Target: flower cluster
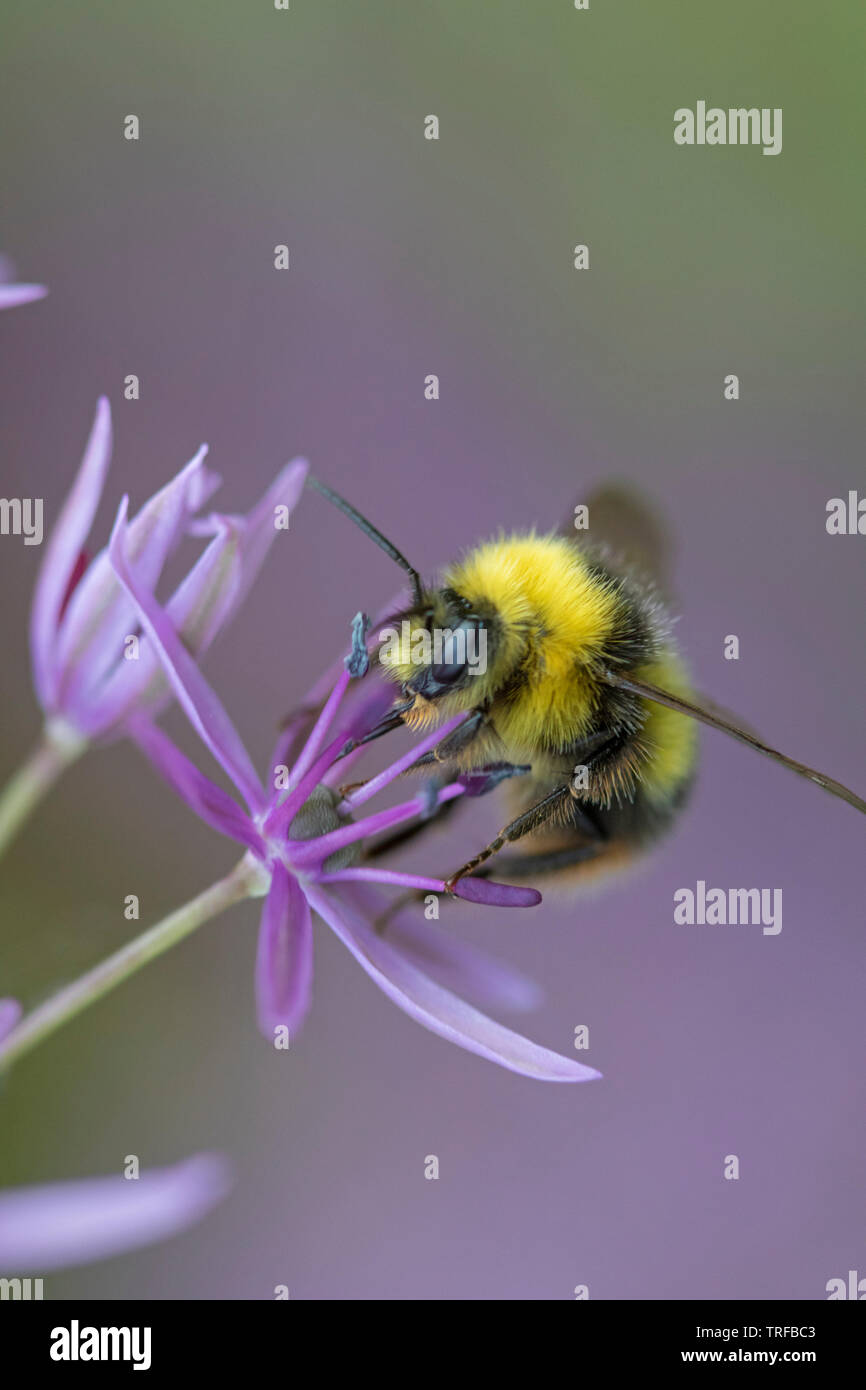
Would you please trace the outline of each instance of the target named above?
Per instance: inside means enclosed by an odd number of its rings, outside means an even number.
[[[264,1034],[278,1044],[301,1027],[312,997],[314,916],[332,930],[379,988],[409,1016],[441,1037],[517,1073],[548,1081],[579,1082],[599,1076],[593,1069],[549,1050],[494,1021],[482,1007],[526,1009],[537,1003],[538,990],[514,971],[407,911],[391,920],[387,935],[377,928],[388,887],[444,895],[444,880],[382,867],[364,855],[375,837],[430,815],[436,808],[479,790],[471,776],[419,792],[394,806],[367,814],[366,806],[459,725],[461,715],[442,725],[366,782],[342,791],[339,784],[391,702],[388,686],[362,679],[369,665],[365,618],[355,618],[351,653],[310,690],[300,715],[281,733],[266,780],[261,780],[230,717],[200,669],[199,661],[245,600],[278,531],[286,528],[303,487],[308,465],[298,458],[284,467],[256,506],[246,516],[204,511],[221,480],[205,466],[205,446],[130,519],[127,498],[120,503],[109,544],[91,558],[87,548],[111,461],[112,427],[109,403],[101,398],[77,476],[51,533],[37,581],[29,627],[33,680],[45,720],[43,743],[0,795],[0,851],[6,846],[60,773],[92,743],[130,737],[169,785],[205,823],[244,849],[236,870],[25,1015],[16,999],[0,998],[0,1069],[201,924],[245,897],[263,897],[255,970],[258,1022]],[[120,1175],[0,1192],[0,1271],[14,1275],[107,1257],[181,1232],[224,1198],[230,1185],[224,1159],[205,1153],[127,1184]],[[231,796],[182,752],[155,721],[173,698],[237,792]],[[470,877],[456,884],[454,895],[493,908],[530,907],[541,901],[537,891]],[[188,535],[203,541],[197,559],[167,598],[156,597],[167,562]],[[9,283],[12,269],[0,257],[0,309],[42,298],[42,286]]]
[[[136,612],[113,573],[106,548],[89,561],[85,548],[102,495],[111,458],[112,430],[109,403],[100,399],[80,469],[51,535],[37,581],[30,626],[31,655],[37,695],[56,739],[74,744],[126,734],[131,719],[157,715],[167,701],[168,689],[155,653],[139,640]],[[202,517],[200,511],[221,483],[219,477],[204,466],[208,448],[203,445],[185,467],[146,503],[127,527],[127,553],[142,583],[155,588],[166,563],[186,534],[204,538],[209,542],[167,602],[166,612],[181,641],[193,654],[202,655],[239,608],[256,577],[276,532],[275,517],[286,523],[303,485],[307,464],[299,459],[285,466],[258,505],[245,517],[215,513]]]

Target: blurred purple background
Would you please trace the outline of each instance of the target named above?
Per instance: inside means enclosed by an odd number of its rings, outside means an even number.
[[[579,15],[564,4],[294,5],[288,14],[230,4],[10,6],[0,84],[4,142],[2,249],[51,296],[0,318],[2,495],[43,496],[50,521],[76,468],[98,393],[111,396],[117,440],[102,536],[123,490],[138,503],[208,440],[224,506],[241,511],[295,453],[360,505],[425,573],[498,527],[554,526],[593,483],[613,475],[637,481],[665,512],[676,539],[681,638],[699,685],[782,748],[864,791],[863,537],[827,537],[826,499],[866,485],[862,460],[862,193],[852,194],[863,94],[849,50],[861,16],[838,4],[821,24],[805,1],[757,13],[739,0],[726,8],[726,34],[672,3]],[[284,1283],[294,1298],[567,1298],[584,1282],[593,1298],[823,1298],[826,1280],[864,1266],[863,824],[852,810],[718,735],[704,734],[700,783],[677,831],[635,875],[590,898],[551,896],[531,914],[454,909],[443,923],[538,977],[547,995],[538,1014],[505,1021],[565,1053],[584,1022],[603,1081],[571,1088],[533,1084],[456,1050],[400,1015],[320,926],[313,1014],[290,1054],[274,1053],[256,1034],[252,1003],[255,905],[213,923],[38,1051],[11,1076],[0,1107],[0,1185],[111,1171],[131,1152],[156,1165],[211,1147],[231,1154],[239,1177],[233,1198],[197,1229],[164,1246],[47,1280],[49,1297],[268,1298]],[[234,850],[195,821],[128,746],[93,753],[69,775],[2,865],[3,957],[0,990],[33,1002],[128,938],[122,898],[138,892],[146,925],[227,870]],[[383,603],[398,583],[389,562],[320,499],[307,496],[239,622],[208,659],[208,672],[260,763],[278,722],[343,643],[351,614]],[[26,614],[41,552],[2,538],[3,775],[39,735],[26,658]],[[784,154],[676,149],[671,113],[701,97],[785,108]],[[784,928],[674,926],[673,892],[696,883],[783,888]],[[437,873],[454,867],[502,818],[486,804],[400,861]],[[576,241],[590,243],[591,270],[571,269]],[[740,374],[741,400],[722,400],[726,373]],[[140,142],[121,138],[127,113],[141,116]],[[441,117],[439,143],[422,139],[428,112]],[[286,242],[292,269],[273,270],[273,246]],[[441,376],[441,400],[423,400],[426,374]],[[126,374],[140,376],[141,400],[123,401]],[[727,633],[740,636],[740,661],[722,659]],[[722,1179],[726,1154],[739,1155],[740,1181]],[[440,1180],[424,1181],[425,1155],[439,1156]],[[195,750],[176,710],[166,727]]]

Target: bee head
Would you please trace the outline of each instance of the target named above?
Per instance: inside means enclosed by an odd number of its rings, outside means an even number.
[[[443,588],[425,596],[425,603],[380,630],[379,662],[385,676],[401,685],[403,696],[414,702],[406,716],[407,723],[418,724],[433,716],[432,706],[448,700],[448,714],[477,705],[488,667],[491,639],[495,630],[493,617],[475,611],[470,603],[453,589]]]
[[[385,676],[402,685],[404,701],[399,713],[410,724],[430,722],[441,714],[450,715],[479,705],[490,692],[492,682],[488,676],[488,657],[492,658],[504,627],[489,602],[468,598],[461,584],[427,591],[416,568],[370,521],[342,496],[310,474],[305,483],[336,506],[409,576],[412,592],[412,607],[379,631],[378,662]]]

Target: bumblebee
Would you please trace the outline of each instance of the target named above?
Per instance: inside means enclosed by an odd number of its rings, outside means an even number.
[[[667,547],[662,527],[640,501],[622,489],[604,489],[588,503],[590,542],[568,533],[503,535],[478,546],[446,569],[439,587],[426,587],[405,557],[350,504],[318,479],[307,483],[335,504],[408,574],[412,588],[411,606],[389,621],[389,639],[400,630],[400,641],[382,642],[376,655],[382,674],[401,688],[393,708],[361,742],[371,741],[404,723],[414,730],[464,714],[466,718],[414,767],[432,769],[445,780],[461,779],[470,794],[482,794],[505,783],[512,816],[497,836],[445,880],[450,891],[464,875],[488,873],[487,861],[508,846],[521,847],[496,859],[497,878],[537,878],[571,871],[584,878],[618,869],[666,832],[685,803],[696,769],[698,721],[724,731],[865,812],[866,802],[841,784],[772,748],[710,701],[696,696],[673,637],[664,572]]]

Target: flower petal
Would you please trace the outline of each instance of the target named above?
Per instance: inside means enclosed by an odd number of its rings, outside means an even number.
[[[537,982],[524,975],[513,966],[488,955],[459,937],[446,934],[439,923],[423,920],[416,907],[415,913],[405,910],[388,919],[387,940],[409,960],[446,987],[466,996],[481,1007],[499,1007],[525,1013],[538,1008],[543,1000],[543,991]],[[353,905],[371,922],[388,907],[388,900],[374,889],[364,885],[352,883],[337,890],[337,896]]]
[[[459,881],[453,891],[454,895],[467,901],[487,906],[507,908],[527,908],[539,905],[543,899],[541,893],[536,889],[505,884],[479,878],[467,878]],[[444,879],[375,867],[347,867],[332,873],[319,873],[315,880],[320,883],[367,882],[441,894],[449,892]]]
[[[377,935],[347,903],[336,901],[335,896],[311,886],[306,890],[310,904],[348,948],[368,974],[397,1005],[429,1030],[510,1070],[536,1079],[563,1082],[578,1082],[598,1078],[600,1072],[542,1047],[497,1023],[434,981],[384,937]]]
[[[290,1037],[299,1029],[308,1009],[311,995],[313,955],[312,930],[310,907],[299,885],[279,861],[273,865],[271,887],[263,908],[258,943],[256,967],[256,990],[259,1026],[265,1036],[273,1040],[275,1026],[288,1027]]]
[[[165,605],[166,615],[188,651],[197,659],[207,649],[224,623],[233,604],[240,578],[240,562],[237,532],[232,523],[222,521],[220,531],[206,548]],[[90,736],[123,730],[124,721],[146,709],[151,718],[171,699],[171,690],[160,659],[152,644],[145,635],[141,640],[137,661],[120,660],[115,663],[102,686],[91,694],[86,705],[77,711],[76,722]],[[132,625],[139,626],[136,616]]]
[[[346,807],[351,810],[369,800],[404,772],[410,769],[419,758],[435,747],[460,725],[465,722],[467,717],[462,711],[429,733],[417,744],[376,776],[370,779],[357,791],[346,798]]]
[[[225,709],[181,641],[164,611],[154,598],[131,573],[125,554],[126,504],[124,500],[113,530],[109,550],[115,572],[137,606],[140,622],[158,652],[166,673],[180,703],[197,733],[244,797],[250,810],[257,813],[264,809],[264,793],[249,756]]]
[[[87,1263],[171,1237],[195,1223],[227,1195],[230,1185],[227,1164],[216,1154],[199,1154],[173,1166],[142,1172],[136,1180],[126,1179],[123,1174],[8,1190],[0,1194],[0,1269],[9,1274],[40,1273],[70,1265]]]
[[[287,840],[292,863],[311,871],[332,854],[348,845],[385,830],[390,829],[420,814],[425,810],[428,801],[420,794],[412,799],[316,837],[312,840]],[[462,788],[453,784],[439,795],[442,800],[448,799],[448,791],[457,796],[462,795]],[[279,824],[279,818],[275,816],[267,822],[268,833],[275,833],[274,827]],[[286,802],[279,809],[281,814],[290,803]],[[293,800],[298,797],[300,787],[293,796]]]
[[[240,537],[234,524],[225,519],[216,536],[178,586],[165,605],[167,616],[187,648],[199,658],[209,647],[237,605],[237,598],[242,582],[242,569]]]
[[[276,508],[282,508],[290,516],[302,492],[309,465],[306,460],[298,458],[285,465],[264,495],[245,517],[224,517],[217,515],[212,522],[217,525],[226,520],[235,523],[240,539],[242,578],[232,606],[233,613],[242,605],[266,558],[272,542],[283,528],[276,525]]]
[[[159,727],[147,720],[134,721],[129,730],[130,735],[171,787],[192,809],[199,818],[221,833],[243,844],[259,853],[263,853],[263,843],[250,819],[227,793],[198,770],[195,766]]]
[[[121,658],[124,639],[138,627],[135,608],[117,581],[106,547],[95,557],[71,598],[60,629],[58,664],[61,670],[60,695],[65,710],[74,716],[74,706],[79,701],[86,710],[92,695]],[[154,592],[166,560],[187,528],[191,517],[219,483],[218,477],[203,466],[208,449],[203,445],[186,466],[142,506],[127,528],[126,554],[140,584]]]
[[[36,284],[21,283],[9,285],[0,285],[0,310],[35,301],[43,298],[48,292],[46,287]]]
[[[69,582],[95,517],[110,462],[112,437],[110,407],[106,398],[100,397],[80,468],[49,539],[37,581],[30,623],[30,637],[35,686],[43,709],[53,709],[58,687],[57,642],[57,626],[62,604],[68,592]]]
[[[345,731],[341,730],[335,738],[328,744],[292,791],[286,794],[285,800],[275,800],[272,804],[264,823],[265,833],[271,838],[277,840],[286,836],[288,828],[298,812],[332,765],[345,741]],[[316,858],[315,849],[310,857]]]
[[[289,785],[290,792],[297,787],[320,753],[351,679],[348,671],[343,670],[317,718],[309,735],[292,769]]]
[[[379,884],[390,886],[397,886],[415,891],[440,894],[446,891],[443,880],[421,875],[375,867],[348,867],[332,873],[322,873],[316,877],[316,882],[324,884],[341,883]]]
[[[0,1042],[12,1031],[22,1016],[23,1010],[21,1004],[15,998],[7,997],[0,999]]]
[[[363,695],[351,710],[348,737],[353,739],[373,728],[394,700],[394,687],[382,681],[376,681],[373,685],[355,686],[354,690],[363,690]],[[330,693],[344,667],[345,650],[312,686],[301,703],[301,711],[317,709]],[[271,760],[272,764],[286,764],[289,749],[298,730],[300,719],[291,716],[289,723],[279,737]],[[403,606],[408,595],[404,590],[379,611],[372,627],[379,626],[393,613]],[[345,772],[352,763],[366,751],[361,747],[342,760],[341,772]],[[366,639],[368,652],[372,653],[376,639],[370,630]],[[351,690],[347,698],[351,700]]]
[[[393,689],[378,680],[368,684],[350,686],[342,708],[341,725],[345,730],[345,740],[355,739],[375,726],[393,702]],[[321,682],[317,682],[295,713],[291,715],[281,731],[271,759],[271,766],[287,764],[296,741],[304,728],[311,729],[319,707],[323,702]],[[351,766],[369,750],[362,745],[333,765],[333,776],[343,782]],[[330,671],[333,676],[332,686],[340,676],[340,667],[336,663]],[[362,693],[353,699],[356,690]]]

